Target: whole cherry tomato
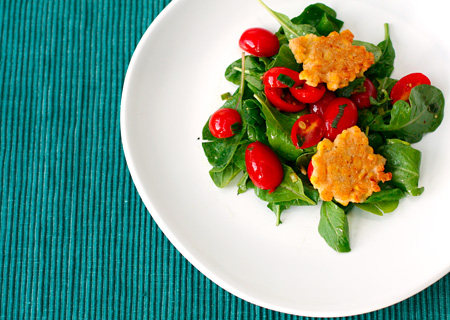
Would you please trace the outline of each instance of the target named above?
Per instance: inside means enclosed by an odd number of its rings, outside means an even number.
[[[341,97],[337,98],[330,103],[324,114],[324,119],[326,131],[325,136],[329,139],[333,141],[339,133],[340,133],[344,130],[356,125],[358,118],[358,110],[356,106],[353,101],[347,98]]]
[[[242,127],[242,120],[240,115],[238,111],[234,109],[228,108],[222,108],[214,112],[210,118],[209,123],[209,128],[212,135],[217,138],[227,138],[232,136],[236,134]]]
[[[421,73],[412,73],[405,76],[398,81],[393,87],[390,94],[390,98],[392,99],[392,104],[399,100],[409,101],[410,92],[412,88],[419,85],[424,84],[430,85],[431,83],[428,77]]]
[[[245,156],[246,169],[252,182],[259,188],[265,190],[269,190],[270,193],[274,191],[279,186],[282,181],[284,176],[282,164],[273,150],[268,146],[258,141],[249,144],[246,149]]]
[[[273,88],[287,88],[290,86],[284,81],[280,80],[280,75],[289,77],[292,81],[292,86],[296,86],[300,85],[305,81],[299,80],[299,73],[291,69],[284,67],[275,67],[270,69],[264,74],[263,79],[263,83],[265,86],[269,86]]]
[[[309,109],[311,113],[313,113],[317,114],[322,117],[323,117],[324,113],[328,106],[336,97],[335,93],[331,91],[328,90],[327,89],[321,99],[316,102],[309,104]]]
[[[258,57],[270,57],[278,53],[279,47],[279,41],[275,34],[265,29],[261,28],[250,28],[243,32],[239,40],[239,44],[240,48],[248,53]]]
[[[303,149],[311,147],[316,145],[321,141],[325,134],[325,125],[323,121],[319,115],[315,114],[307,114],[300,117],[295,123],[292,128],[291,133],[291,138],[294,145],[297,149]]]
[[[265,86],[264,91],[268,100],[272,103],[274,107],[281,111],[290,112],[297,112],[302,110],[307,106],[300,102],[293,97],[288,88],[273,88],[269,86]]]
[[[321,99],[325,92],[326,92],[326,88],[324,84],[318,84],[318,86],[314,87],[309,85],[305,83],[304,83],[299,86],[295,86],[290,88],[290,91],[294,97],[298,100],[303,103],[314,103]]]
[[[350,98],[356,105],[358,109],[363,109],[368,108],[371,106],[370,97],[374,98],[375,100],[377,97],[377,91],[374,84],[373,83],[370,79],[366,78],[363,84],[364,88],[363,92],[353,92]]]

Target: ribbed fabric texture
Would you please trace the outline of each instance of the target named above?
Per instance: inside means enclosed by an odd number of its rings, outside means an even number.
[[[0,216],[0,319],[305,319],[260,308],[237,298],[221,289],[202,275],[179,254],[160,231],[143,205],[128,172],[122,149],[119,124],[120,102],[124,77],[133,51],[149,24],[170,0],[0,0],[0,40],[1,44],[0,71],[0,184],[1,211]],[[450,319],[450,277],[446,276],[436,284],[404,302],[377,312],[350,318],[355,319]]]

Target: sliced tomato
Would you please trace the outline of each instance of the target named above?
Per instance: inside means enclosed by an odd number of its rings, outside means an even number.
[[[413,87],[423,84],[431,85],[431,82],[428,77],[421,73],[412,73],[405,76],[400,79],[393,87],[390,94],[390,98],[392,99],[392,104],[400,100],[409,101],[410,92]]]
[[[333,141],[339,133],[340,133],[344,130],[356,125],[358,118],[358,110],[356,106],[352,100],[343,97],[339,97],[332,101],[329,105],[325,112],[323,119],[324,119],[326,131],[325,136],[329,139]]]
[[[274,107],[281,111],[288,112],[297,112],[302,110],[307,106],[300,102],[293,97],[288,88],[273,88],[265,85],[264,90],[267,98],[271,103]]]
[[[318,86],[314,87],[309,85],[305,83],[304,83],[299,86],[294,86],[289,89],[293,96],[298,100],[303,103],[314,103],[320,100],[326,91],[326,88],[324,84],[318,84]]]
[[[314,167],[312,163],[312,161],[310,161],[308,166],[307,173],[309,179],[311,179],[312,173],[313,175]]]
[[[313,113],[317,114],[322,117],[324,116],[325,111],[329,105],[336,97],[335,93],[331,91],[328,90],[327,89],[321,99],[316,102],[309,104],[309,109],[311,113]]]
[[[298,149],[303,149],[311,147],[317,145],[321,141],[325,134],[325,125],[321,117],[316,114],[307,114],[300,117],[295,123],[292,128],[291,133],[291,139],[294,145]]]
[[[375,86],[371,80],[367,78],[366,78],[363,84],[364,87],[362,92],[353,92],[350,98],[356,105],[358,109],[362,109],[369,108],[371,105],[370,97],[371,97],[376,100],[377,96],[377,91]]]
[[[286,88],[291,87],[284,80],[283,82],[283,77],[288,77],[289,82],[292,82],[291,86],[297,86],[302,85],[304,81],[299,79],[299,73],[291,69],[284,67],[275,67],[270,69],[264,74],[263,79],[263,84],[270,87],[275,88]]]

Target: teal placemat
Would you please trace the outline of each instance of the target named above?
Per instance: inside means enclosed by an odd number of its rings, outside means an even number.
[[[127,67],[137,43],[153,19],[171,1],[133,0],[124,1],[94,0],[0,0],[0,109],[0,202],[0,319],[306,319],[272,311],[252,305],[224,291],[202,275],[175,250],[155,224],[142,203],[130,177],[122,151],[119,123],[121,91]],[[450,277],[448,275],[434,285],[410,299],[389,308],[350,319],[450,319]]]

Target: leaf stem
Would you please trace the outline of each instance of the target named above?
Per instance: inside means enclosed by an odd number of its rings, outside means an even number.
[[[236,108],[238,110],[240,105],[241,107],[244,93],[245,77],[245,52],[242,52],[242,62],[241,69],[242,67],[241,75],[239,91],[239,97]]]

